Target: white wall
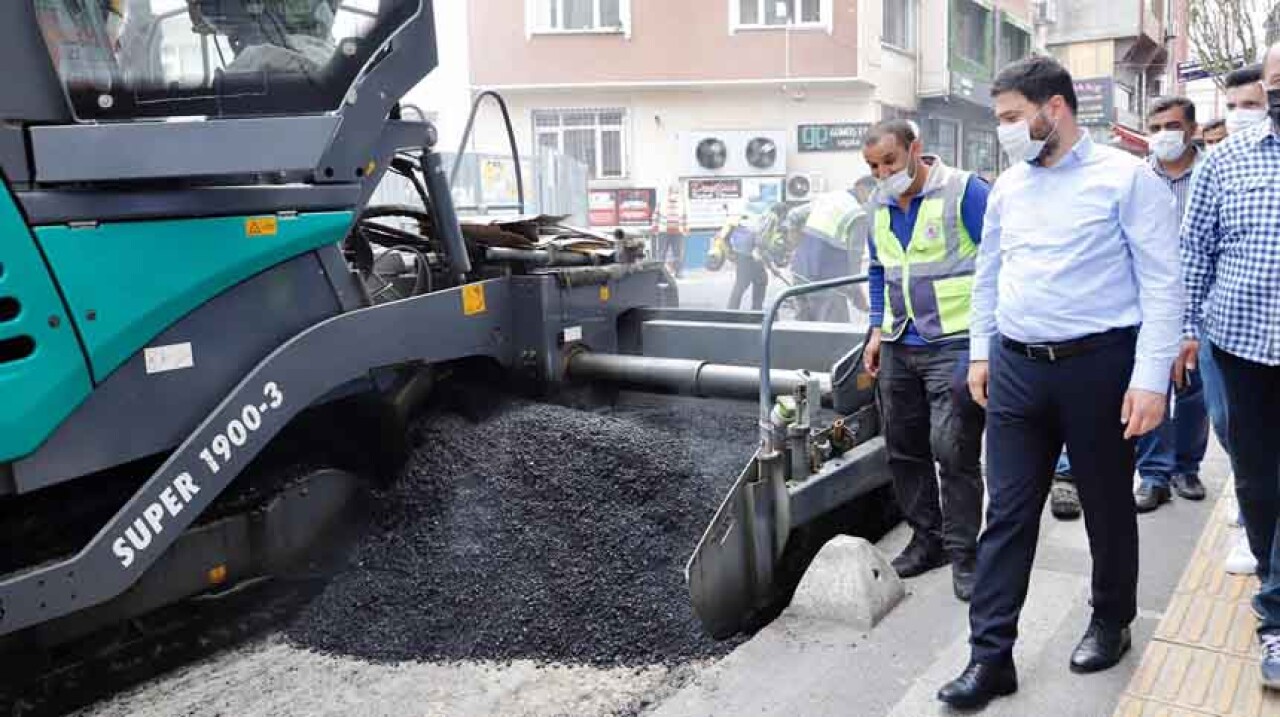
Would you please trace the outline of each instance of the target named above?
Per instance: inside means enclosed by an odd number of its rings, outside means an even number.
[[[848,186],[867,170],[859,152],[798,154],[797,148],[797,126],[805,123],[872,122],[878,120],[878,109],[872,89],[862,86],[783,88],[775,87],[722,87],[701,89],[549,91],[506,93],[521,150],[528,153],[532,145],[531,112],[536,109],[561,108],[624,108],[628,111],[629,133],[627,152],[629,176],[624,180],[592,182],[596,187],[663,187],[680,175],[679,134],[692,130],[783,129],[788,137],[788,172],[821,172],[829,188]],[[478,124],[476,144],[483,151],[506,153],[506,139],[495,115],[486,113]]]
[[[426,112],[438,114],[437,127],[440,131],[442,151],[455,151],[465,125],[471,102],[468,53],[468,28],[466,3],[459,0],[436,0],[435,7],[439,62],[437,69],[410,91],[404,99],[405,103],[416,105]]]

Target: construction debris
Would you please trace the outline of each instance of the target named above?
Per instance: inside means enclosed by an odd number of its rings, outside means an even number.
[[[415,427],[416,452],[400,479],[375,497],[370,528],[350,553],[348,566],[285,632],[296,643],[319,651],[378,661],[533,660],[599,666],[669,664],[723,654],[736,644],[706,638],[691,610],[683,575],[684,563],[725,491],[751,456],[757,439],[752,405],[663,399],[608,412],[592,412],[554,405],[493,398],[498,404],[477,418],[446,411],[427,416]]]

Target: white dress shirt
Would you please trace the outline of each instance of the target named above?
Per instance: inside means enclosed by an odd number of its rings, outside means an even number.
[[[1000,175],[990,195],[977,264],[972,309],[971,360],[988,360],[990,339],[998,333],[1025,344],[1062,342],[1123,327],[1140,326],[1130,387],[1164,393],[1168,386],[1172,361],[1178,352],[1184,303],[1178,244],[1179,219],[1173,193],[1143,160],[1111,147],[1095,145],[1086,133],[1055,167],[1019,162]]]

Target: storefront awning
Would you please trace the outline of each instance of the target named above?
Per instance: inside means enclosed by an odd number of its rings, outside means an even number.
[[[1120,125],[1112,124],[1112,131],[1113,143],[1117,146],[1128,151],[1136,154],[1145,155],[1149,153],[1149,147],[1147,137],[1140,133],[1126,128]]]

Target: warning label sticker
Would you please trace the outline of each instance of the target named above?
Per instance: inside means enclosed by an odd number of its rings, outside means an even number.
[[[470,284],[462,287],[462,295],[463,311],[464,315],[469,316],[485,313],[487,309],[486,304],[484,284]]]
[[[276,216],[260,217],[248,218],[246,221],[246,236],[250,237],[275,236],[278,232],[278,224]]]

